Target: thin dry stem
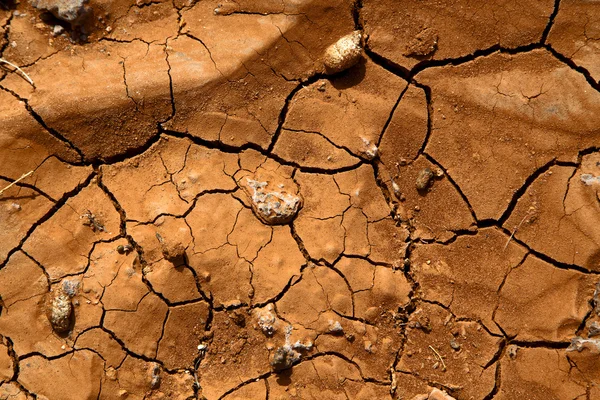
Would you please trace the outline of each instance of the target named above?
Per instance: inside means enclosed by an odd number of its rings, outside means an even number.
[[[3,58],[0,58],[0,63],[4,63],[12,67],[22,75],[35,89],[35,85],[33,81],[28,75],[28,74],[24,72],[21,68],[14,64],[8,61]]]
[[[523,218],[519,224],[515,228],[511,234],[506,244],[505,245],[503,250],[506,250],[510,242],[513,238],[517,231],[521,226],[529,215],[529,213],[527,213]]]
[[[447,368],[442,356],[430,345],[428,347],[430,348],[439,359],[443,367],[443,371],[446,371]]]
[[[14,185],[20,181],[26,178],[35,172],[33,170],[23,175],[17,179],[1,190],[0,191],[0,195],[1,195],[7,190]]]

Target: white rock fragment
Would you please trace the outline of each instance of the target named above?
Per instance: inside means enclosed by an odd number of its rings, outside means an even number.
[[[52,32],[53,36],[58,36],[65,32],[64,31],[66,30],[60,25],[55,25]]]
[[[364,146],[364,148],[363,152],[368,159],[371,160],[375,158],[378,154],[378,147],[369,140],[365,138],[361,138],[363,142]]]
[[[600,339],[585,339],[579,336],[575,336],[577,337],[572,338],[569,347],[565,350],[568,352],[576,351],[579,352],[583,351],[585,348],[591,351],[595,354],[600,354]]]
[[[357,64],[361,57],[362,50],[361,43],[362,33],[359,31],[355,31],[345,36],[344,36],[326,49],[323,59],[324,65],[328,73],[338,73],[347,69]]]
[[[293,219],[299,211],[302,201],[299,195],[287,192],[280,184],[276,189],[268,190],[268,182],[262,182],[247,178],[248,185],[253,191],[251,198],[253,205],[255,211],[261,220],[268,224],[274,225],[287,223]]]
[[[343,328],[339,321],[329,320],[329,326],[328,331],[333,334],[339,334],[343,333]]]
[[[591,174],[581,174],[580,178],[583,183],[588,186],[590,186],[594,184],[600,184],[600,176],[595,176]]]
[[[290,343],[291,333],[293,329],[291,325],[287,325],[285,331],[285,344],[282,346],[277,348],[270,363],[274,371],[279,372],[291,368],[293,364],[300,360],[301,356],[299,352],[295,351]],[[311,346],[312,349],[312,343]]]
[[[273,310],[272,304],[268,304],[265,308],[261,309],[257,309],[255,312],[256,318],[257,316],[258,325],[265,335],[272,336],[276,332],[277,328],[276,326],[277,322],[277,318]]]

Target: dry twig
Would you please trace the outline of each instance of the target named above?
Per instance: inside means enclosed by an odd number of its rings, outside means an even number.
[[[7,190],[14,185],[20,181],[26,178],[35,172],[32,170],[25,174],[24,174],[20,177],[14,181],[4,188],[0,190],[0,195],[1,195]]]
[[[35,85],[33,81],[29,76],[28,74],[24,72],[21,68],[14,64],[10,62],[3,58],[0,58],[0,63],[2,63],[6,64],[10,66],[20,73],[35,89]]]
[[[515,228],[511,234],[507,242],[504,247],[503,252],[507,248],[510,242],[513,238],[517,231],[521,226],[529,215],[529,213],[527,213],[523,218],[519,224]]]
[[[444,361],[442,356],[430,345],[428,347],[430,348],[439,359],[443,367],[443,371],[446,371],[447,368]]]

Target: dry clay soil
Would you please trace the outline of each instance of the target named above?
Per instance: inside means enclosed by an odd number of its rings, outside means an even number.
[[[0,1],[0,57],[20,67],[34,83],[5,63],[0,71],[0,189],[0,211],[0,399],[428,399],[450,398],[484,400],[600,400],[600,184],[600,2],[575,0],[474,1],[401,0],[171,0],[90,0],[93,17],[82,41],[78,25],[55,36],[53,22],[24,1]],[[332,75],[322,65],[325,48],[353,31],[361,31],[363,52],[356,66]],[[292,202],[285,219],[269,219],[264,207],[277,198]]]

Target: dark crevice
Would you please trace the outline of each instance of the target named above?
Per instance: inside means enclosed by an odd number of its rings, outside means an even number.
[[[415,82],[415,86],[422,89],[425,93],[427,108],[427,128],[426,135],[420,149],[419,150],[413,160],[415,160],[424,153],[429,142],[432,133],[433,119],[433,109],[431,92],[431,88],[425,85]]]
[[[244,381],[236,386],[230,389],[221,395],[218,399],[220,400],[224,398],[234,392],[249,384],[253,383],[260,380],[266,379],[274,373],[270,371],[257,376],[253,377]]]
[[[510,340],[507,344],[513,345],[517,345],[518,347],[529,348],[537,348],[556,349],[558,350],[565,349],[570,346],[570,342],[565,342],[543,341],[528,341]]]
[[[384,136],[392,120],[397,108],[399,105],[403,97],[408,90],[410,86],[409,82],[407,84],[403,90],[402,90],[390,112],[390,113],[377,139],[376,144],[376,146],[378,149]]]
[[[549,256],[534,249],[530,247],[524,242],[518,239],[513,236],[512,241],[517,243],[524,247],[534,256],[559,269],[577,271],[586,274],[596,275],[600,275],[600,271],[596,271],[585,268],[575,264],[570,264],[558,261]],[[502,227],[497,227],[505,232],[509,237],[511,233],[506,229]]]
[[[281,110],[278,117],[278,124],[274,134],[270,143],[267,149],[267,153],[272,153],[274,147],[280,135],[286,120],[290,105],[293,98],[300,90],[316,82],[321,79],[327,78],[327,76],[322,74],[314,74],[296,86],[286,97],[284,101],[284,105]]]
[[[253,143],[247,143],[241,146],[236,146],[228,145],[218,141],[211,141],[194,136],[188,133],[169,130],[161,128],[161,133],[165,135],[180,138],[186,138],[190,140],[195,144],[210,149],[215,149],[227,153],[238,154],[246,150],[254,150],[280,164],[290,166],[296,168],[302,172],[322,174],[333,174],[353,170],[362,164],[355,165],[333,169],[328,169],[313,167],[305,167],[293,162],[287,161],[275,155]]]
[[[72,150],[76,152],[79,157],[80,161],[84,161],[85,157],[84,153],[78,148],[68,139],[62,135],[54,129],[48,126],[42,118],[30,105],[28,100],[20,96],[15,92],[3,86],[0,86],[0,89],[12,95],[21,102],[22,102],[27,110],[34,119],[51,135],[58,140],[64,143]]]
[[[157,133],[148,138],[146,142],[136,147],[130,148],[123,152],[112,156],[106,157],[97,158],[92,160],[86,160],[82,165],[86,166],[90,166],[99,167],[105,165],[110,165],[125,161],[129,159],[139,155],[145,152],[155,144],[161,139],[160,130],[157,125]]]
[[[354,23],[355,27],[353,28],[356,30],[363,31],[364,29],[364,25],[361,13],[362,7],[363,7],[362,0],[354,0],[351,10]]]
[[[165,53],[166,55],[165,60],[168,67],[167,72],[169,79],[169,86],[171,105],[171,115],[163,121],[159,121],[159,126],[169,121],[175,117],[176,113],[176,106],[174,88],[173,83],[173,79],[171,73],[172,67],[169,60],[169,51],[165,48]],[[167,44],[168,46],[168,39]]]
[[[547,41],[550,32],[552,28],[557,15],[559,11],[560,4],[560,0],[555,0],[554,7],[552,12],[549,18],[549,21],[544,30],[541,38],[540,43],[545,44]]]
[[[342,145],[338,145],[325,135],[320,132],[316,131],[311,131],[307,130],[297,129],[286,128],[287,131],[299,133],[305,133],[318,135],[331,145],[336,148],[345,151],[348,155],[358,158],[357,163],[349,167],[356,167],[360,166],[361,162],[361,156],[352,152],[352,150],[347,147]]]
[[[56,204],[56,200],[49,195],[45,192],[37,187],[33,184],[29,184],[22,181],[20,181],[13,185],[13,187],[30,189],[39,195]],[[16,181],[16,179],[0,175],[0,179],[12,183]],[[3,196],[3,199],[9,199],[12,197],[7,196]]]
[[[524,183],[513,195],[507,207],[501,216],[498,221],[498,225],[503,225],[510,217],[516,206],[521,198],[533,183],[542,175],[549,171],[551,167],[556,166],[573,167],[577,167],[577,164],[570,162],[563,162],[553,159],[548,162],[539,168],[527,177]]]
[[[93,172],[81,183],[72,190],[64,194],[46,214],[45,214],[29,228],[17,246],[10,250],[7,254],[5,260],[0,263],[0,270],[4,267],[12,255],[16,252],[20,250],[25,242],[38,227],[49,219],[71,198],[78,194],[91,183],[92,179],[97,175]]]
[[[454,180],[447,172],[445,168],[436,160],[427,153],[423,152],[422,154],[429,162],[433,164],[439,168],[443,171],[446,178],[451,184],[467,206],[472,217],[473,221],[477,222],[478,220],[476,216],[475,212],[467,197],[463,192],[458,184]]]
[[[498,361],[496,368],[495,375],[495,381],[494,386],[491,392],[482,399],[484,400],[491,400],[496,396],[500,389],[501,385],[501,365]]]
[[[3,38],[5,42],[0,48],[0,56],[4,56],[3,55],[6,49],[10,43],[9,37],[12,19],[14,18],[14,13],[11,12],[5,24],[2,28],[4,29],[4,33]],[[0,1],[0,6],[4,4]]]
[[[544,48],[548,50],[554,57],[568,66],[572,69],[578,72],[584,76],[589,85],[595,89],[595,90],[600,91],[600,83],[593,78],[589,70],[583,67],[578,65],[571,59],[563,55],[556,50],[550,45],[545,45]]]
[[[279,301],[292,287],[299,283],[302,279],[302,275],[293,275],[288,281],[282,290],[275,296],[269,299],[259,303],[253,303],[250,307],[250,309],[261,308],[265,307],[270,303],[275,303]],[[305,265],[301,269],[307,266]]]

